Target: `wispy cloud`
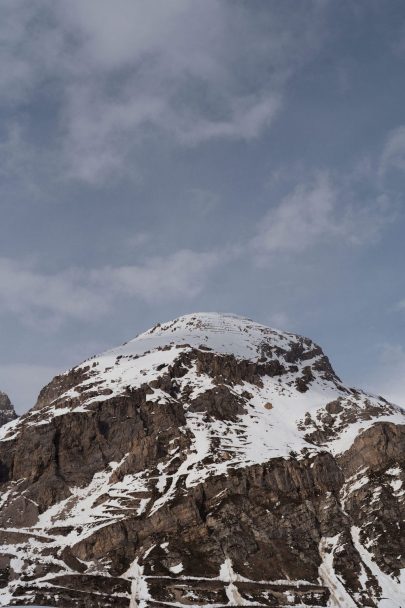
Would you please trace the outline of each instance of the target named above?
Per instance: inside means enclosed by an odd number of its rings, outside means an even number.
[[[216,252],[196,252],[188,250],[181,250],[165,257],[157,257],[151,258],[141,265],[132,265],[117,267],[106,267],[99,270],[92,270],[89,276],[90,282],[103,292],[111,290],[113,294],[144,299],[150,301],[157,297],[164,299],[191,299],[200,293],[203,289],[210,272],[220,264],[222,256]]]
[[[192,299],[202,291],[211,272],[222,263],[222,256],[215,252],[201,253],[188,250],[181,250],[164,257],[151,257],[141,264],[122,266],[110,266],[94,269],[70,269],[53,274],[47,274],[28,264],[5,258],[0,258],[0,312],[16,315],[24,322],[37,325],[41,319],[48,327],[69,318],[85,320],[99,317],[109,312],[117,301],[128,298],[151,301],[157,298],[162,301]]]
[[[37,324],[41,321],[47,328],[69,318],[85,320],[100,317],[110,312],[116,302],[125,298],[153,302],[157,297],[161,301],[191,300],[200,294],[213,273],[243,256],[249,260],[251,256],[264,260],[285,254],[292,256],[301,256],[316,247],[329,247],[332,242],[361,246],[376,240],[394,216],[389,201],[382,195],[361,205],[353,203],[343,185],[326,173],[319,172],[309,181],[298,185],[277,204],[271,208],[262,219],[256,234],[252,238],[235,245],[225,241],[213,251],[175,250],[165,256],[150,256],[135,264],[102,266],[97,268],[70,268],[51,274],[41,271],[35,265],[7,258],[0,258],[0,311],[19,316],[26,323]],[[216,205],[218,200],[208,192],[198,190],[191,193],[197,206]],[[149,244],[152,238],[150,234],[138,233],[125,245],[135,250]],[[286,318],[275,316],[274,323],[283,323]]]
[[[258,254],[292,253],[301,253],[317,246],[339,241],[356,245],[362,245],[379,237],[383,229],[393,218],[393,209],[387,197],[379,195],[365,203],[356,203],[353,199],[353,194],[343,180],[334,179],[326,172],[319,172],[314,178],[298,185],[275,206],[270,209],[261,221],[257,234],[252,241],[253,247]]]
[[[390,133],[387,139],[381,156],[380,169],[380,175],[384,175],[389,169],[393,168],[401,171],[405,171],[405,126],[403,125],[398,127]]]
[[[337,194],[327,175],[321,174],[308,184],[302,184],[298,186],[290,193],[274,208],[270,209],[261,222],[258,235],[254,240],[254,245],[260,250],[266,252],[300,252],[339,233],[340,229],[334,220]]]
[[[144,2],[140,0],[72,0],[67,4],[43,0],[35,4],[5,0],[0,27],[4,66],[0,82],[4,104],[33,103],[47,83],[53,82],[55,111],[53,118],[66,174],[96,184],[112,172],[136,172],[133,154],[154,133],[162,134],[181,145],[195,146],[213,139],[247,140],[259,137],[271,124],[281,106],[285,84],[318,47],[323,36],[322,27],[323,3],[313,0],[301,6],[288,2],[250,9],[245,3],[210,0],[191,2],[184,0]]]
[[[282,11],[246,11],[242,4],[210,0],[191,4],[183,0],[148,4],[123,0],[116,3],[88,1],[84,3],[74,0],[69,6],[64,28],[80,33],[84,42],[80,47],[81,64],[86,72],[86,78],[79,73],[69,91],[65,125],[67,130],[66,149],[74,174],[89,181],[101,179],[107,169],[118,169],[134,144],[134,137],[141,142],[155,128],[182,144],[194,146],[212,139],[250,139],[258,137],[271,123],[280,107],[283,87],[288,77],[313,48],[319,22],[299,9],[280,35],[279,24],[284,19]],[[266,64],[267,79],[255,79],[255,73]],[[309,12],[313,17],[320,12],[317,3],[309,3]],[[108,84],[115,81],[117,85],[112,95]]]

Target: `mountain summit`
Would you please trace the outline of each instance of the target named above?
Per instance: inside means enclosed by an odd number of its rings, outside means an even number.
[[[123,345],[92,358],[52,380],[41,392],[35,407],[24,416],[0,428],[0,536],[0,606],[42,604],[67,607],[228,606],[318,606],[403,608],[404,604],[404,474],[405,418],[403,410],[383,399],[343,385],[320,347],[307,338],[273,329],[231,314],[196,313],[156,326]]]

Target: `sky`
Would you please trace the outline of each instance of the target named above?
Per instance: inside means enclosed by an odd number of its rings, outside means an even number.
[[[40,388],[55,375],[92,355],[130,339],[153,324],[195,311],[234,312],[265,324],[311,337],[322,346],[342,380],[405,404],[405,5],[403,1],[255,0],[68,0],[1,0],[0,33],[0,389],[8,393],[20,414],[33,405]]]

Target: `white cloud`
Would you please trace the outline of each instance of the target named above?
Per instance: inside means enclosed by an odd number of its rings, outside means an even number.
[[[273,121],[281,105],[285,83],[314,52],[324,35],[321,25],[325,2],[311,1],[304,6],[268,4],[251,8],[248,3],[219,0],[155,0],[151,3],[140,0],[72,0],[67,3],[55,3],[50,0],[36,2],[5,0],[0,25],[0,39],[4,53],[0,71],[8,80],[0,83],[6,99],[22,100],[27,103],[39,93],[44,83],[52,82],[56,97],[55,126],[67,173],[90,183],[103,180],[112,172],[136,172],[133,154],[151,133],[165,134],[178,144],[195,146],[212,139],[251,139],[260,136]]]
[[[153,257],[138,265],[111,266],[87,270],[71,269],[55,274],[45,274],[30,265],[0,257],[0,312],[16,315],[25,322],[36,324],[43,322],[47,328],[67,318],[88,319],[99,317],[109,312],[116,302],[125,298],[138,298],[145,301],[154,301],[157,297],[161,301],[191,299],[202,291],[209,275],[222,261],[222,256],[215,252],[201,253],[188,250],[181,250],[164,257]]]
[[[321,172],[311,180],[299,185],[290,193],[284,197],[278,205],[270,209],[261,222],[257,234],[251,243],[258,254],[287,253],[300,253],[316,246],[334,241],[340,241],[354,245],[361,245],[378,238],[384,226],[393,219],[393,212],[389,201],[383,194],[361,205],[353,202],[353,195],[344,184],[339,186],[325,173]]]

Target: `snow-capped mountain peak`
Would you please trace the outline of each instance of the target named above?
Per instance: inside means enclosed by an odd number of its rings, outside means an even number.
[[[304,352],[315,346],[310,340],[305,340],[293,334],[270,328],[244,317],[229,313],[212,313],[195,313],[182,316],[172,321],[157,324],[147,331],[139,335],[125,345],[110,352],[140,354],[160,347],[175,346],[191,346],[196,348],[203,346],[221,354],[230,354],[236,357],[252,360],[256,360],[263,356],[263,347],[283,350],[289,350],[293,344],[302,343]]]
[[[39,602],[48,603],[54,589],[58,589],[57,605],[92,606],[152,606],[155,602],[180,607],[195,600],[199,606],[244,604],[267,605],[349,606],[364,605],[399,608],[399,566],[404,555],[397,537],[381,515],[381,496],[395,513],[403,499],[401,459],[405,417],[401,409],[384,400],[343,385],[320,347],[307,338],[276,330],[232,314],[194,313],[154,327],[126,343],[90,359],[57,377],[41,391],[36,407],[19,419],[2,427],[0,439],[0,470],[3,487],[0,524],[7,531],[2,549],[10,557],[6,572],[14,572],[0,596],[0,605],[23,602],[34,591]],[[15,569],[24,567],[29,573],[27,581],[16,583]],[[88,591],[84,605],[80,581],[97,589]],[[380,539],[382,528],[391,545],[388,552]],[[387,592],[394,603],[383,604]]]

